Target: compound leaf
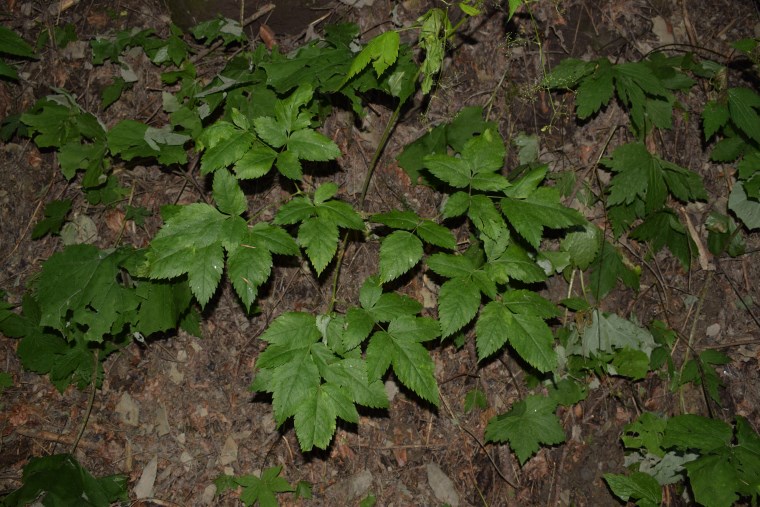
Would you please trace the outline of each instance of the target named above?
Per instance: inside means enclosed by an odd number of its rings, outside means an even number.
[[[443,283],[440,289],[438,297],[439,318],[443,337],[450,336],[471,321],[477,313],[481,303],[481,293],[478,287],[469,278],[454,278]]]
[[[400,276],[408,271],[416,265],[422,257],[423,253],[423,249],[422,242],[414,235],[406,231],[398,230],[386,237],[383,241],[380,248],[380,259],[379,263],[380,273],[380,278],[383,283],[390,281]]]
[[[336,253],[339,239],[338,228],[334,222],[328,219],[317,217],[313,217],[304,220],[298,231],[298,242],[303,247],[317,274],[320,275],[332,259]]]

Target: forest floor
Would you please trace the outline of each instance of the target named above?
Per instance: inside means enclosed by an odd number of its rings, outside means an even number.
[[[362,412],[359,426],[340,426],[331,446],[324,452],[301,453],[291,424],[276,428],[269,399],[250,393],[253,363],[264,344],[256,338],[276,316],[288,310],[315,310],[329,300],[330,280],[317,280],[298,264],[277,266],[274,277],[260,296],[258,314],[246,317],[229,285],[205,308],[201,339],[182,333],[143,345],[136,342],[106,360],[104,385],[95,395],[91,416],[75,455],[94,475],[127,474],[132,489],[153,459],[157,462],[151,500],[133,505],[241,505],[234,491],[215,496],[214,479],[221,474],[247,474],[280,464],[288,482],[308,481],[312,486],[312,501],[281,495],[281,505],[354,505],[371,493],[380,506],[450,505],[533,506],[600,506],[616,504],[601,475],[624,472],[621,429],[645,410],[666,414],[682,410],[707,415],[704,393],[697,387],[674,392],[654,374],[637,383],[606,376],[579,406],[558,412],[568,437],[564,445],[544,448],[521,468],[508,446],[482,445],[485,423],[524,395],[523,373],[508,353],[479,364],[473,347],[446,346],[433,351],[443,404],[437,411],[421,403],[389,378],[386,387],[392,398],[389,410]],[[681,1],[639,0],[537,0],[508,23],[505,7],[490,6],[487,15],[465,25],[451,50],[433,97],[406,110],[385,151],[368,198],[368,211],[411,205],[421,216],[435,216],[441,197],[425,185],[414,185],[394,161],[403,147],[466,106],[486,106],[507,140],[522,132],[540,134],[541,158],[556,172],[586,173],[605,152],[610,131],[623,120],[620,108],[611,107],[581,126],[573,117],[569,95],[552,95],[537,86],[545,70],[567,57],[636,61],[662,44],[695,44],[718,60],[731,58],[730,42],[759,34],[758,3],[751,0]],[[604,301],[603,308],[648,323],[657,317],[693,341],[694,347],[717,347],[733,360],[718,371],[724,386],[718,416],[727,419],[738,413],[760,428],[760,329],[757,319],[760,281],[759,240],[750,235],[747,255],[719,260],[717,271],[685,270],[665,252],[647,260],[639,293],[620,288]],[[78,38],[59,49],[44,48],[38,60],[22,63],[20,83],[0,82],[0,118],[23,111],[56,89],[66,89],[108,126],[126,118],[162,125],[160,71],[138,52],[128,54],[129,62],[139,80],[112,108],[99,110],[100,92],[120,72],[114,64],[92,66],[88,39],[135,27],[169,34],[169,10],[158,0],[81,1],[56,15],[40,0],[7,0],[0,8],[0,22],[34,42],[42,31],[71,24]],[[93,243],[107,247],[122,233],[123,208],[84,205],[76,183],[63,178],[53,153],[39,150],[29,139],[16,137],[0,145],[0,285],[12,302],[19,302],[28,279],[38,272],[42,261],[61,248],[60,237],[31,241],[30,232],[49,200],[74,198],[81,227],[91,227]],[[22,469],[30,457],[68,451],[88,409],[91,388],[58,392],[46,378],[24,371],[15,353],[16,340],[1,336],[0,368],[14,378],[0,399],[0,493],[18,487]],[[377,103],[356,123],[348,114],[336,115],[325,131],[342,148],[341,171],[331,175],[349,198],[359,193],[367,165],[391,111]],[[156,212],[163,204],[196,202],[209,185],[189,186],[181,175],[139,165],[116,169],[122,183],[133,189],[132,204]],[[328,23],[353,20],[367,38],[395,24],[410,25],[433,4],[423,0],[375,0],[361,9],[333,3],[319,12],[316,34]],[[663,157],[701,173],[709,189],[723,185],[719,175],[703,173],[708,164],[698,132],[686,128],[662,145]],[[341,298],[354,299],[358,283],[377,269],[377,252],[361,244],[349,247],[340,283]],[[285,50],[299,46],[313,30],[284,23],[273,34]],[[128,224],[123,242],[144,247],[161,225],[155,217],[140,227]],[[488,408],[464,411],[465,394],[477,387],[487,394]],[[424,301],[431,291],[422,278],[411,280],[406,290]],[[224,61],[222,55],[202,61],[200,71],[212,74]],[[566,286],[548,285],[543,292],[554,301],[565,296]],[[682,503],[674,489],[666,505]],[[647,258],[636,246],[630,246],[632,255]],[[254,33],[250,45],[263,43]]]

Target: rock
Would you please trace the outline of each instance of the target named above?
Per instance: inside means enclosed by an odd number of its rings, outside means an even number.
[[[428,482],[437,500],[443,503],[447,503],[452,507],[458,507],[460,499],[452,481],[442,470],[436,463],[429,463],[426,465]]]
[[[154,488],[157,472],[157,455],[155,455],[146,466],[133,490],[136,499],[143,499],[152,497],[154,494]]]
[[[138,426],[139,422],[139,408],[129,394],[129,393],[124,392],[121,397],[115,408],[115,411],[118,416],[120,421],[131,426]]]

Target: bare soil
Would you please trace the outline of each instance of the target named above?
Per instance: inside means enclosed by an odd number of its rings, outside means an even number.
[[[650,256],[639,244],[624,245],[643,268],[641,291],[618,290],[602,304],[604,309],[647,322],[663,319],[698,351],[713,346],[727,353],[733,360],[719,372],[725,386],[721,405],[708,407],[700,388],[672,392],[657,374],[635,384],[608,376],[577,408],[559,411],[568,438],[565,445],[543,449],[522,468],[507,446],[483,445],[485,423],[524,395],[524,373],[508,353],[480,365],[473,348],[448,345],[433,351],[443,404],[436,411],[402,389],[393,397],[389,411],[363,412],[359,426],[341,425],[328,451],[301,454],[292,426],[276,428],[269,399],[249,393],[253,364],[263,345],[257,338],[275,316],[289,310],[325,310],[331,289],[329,276],[319,280],[300,265],[280,265],[261,296],[259,313],[247,319],[229,287],[224,287],[204,313],[202,339],[181,333],[142,345],[136,342],[107,360],[104,387],[95,394],[93,410],[75,456],[96,475],[126,473],[133,488],[152,458],[159,464],[152,499],[132,505],[241,505],[236,493],[214,496],[213,480],[222,473],[246,474],[279,464],[289,482],[311,482],[315,499],[294,501],[286,494],[279,499],[283,505],[354,505],[371,492],[382,506],[441,505],[430,482],[437,466],[451,481],[460,506],[600,506],[617,504],[602,479],[603,472],[623,473],[623,451],[619,439],[623,427],[645,410],[668,414],[685,410],[728,420],[739,413],[760,430],[760,354],[758,238],[750,235],[747,255],[714,260],[718,269],[709,273],[695,265],[687,273],[666,253]],[[625,140],[620,132],[607,139],[624,115],[614,106],[581,125],[573,119],[571,94],[550,95],[536,87],[544,71],[568,56],[635,61],[662,44],[681,44],[725,63],[731,56],[730,42],[757,35],[760,24],[757,3],[750,0],[687,1],[633,0],[539,0],[531,5],[532,20],[524,11],[508,23],[504,5],[489,5],[489,15],[462,29],[431,99],[408,110],[386,149],[368,196],[368,212],[409,206],[423,216],[434,216],[442,198],[428,187],[413,184],[395,162],[395,156],[429,126],[451,119],[463,106],[483,105],[508,140],[520,132],[540,133],[542,158],[556,171],[573,171],[580,177],[593,171],[597,159]],[[29,234],[49,200],[67,198],[97,225],[97,245],[111,246],[120,234],[124,203],[112,208],[85,205],[76,182],[65,182],[53,153],[39,151],[30,140],[18,137],[0,146],[0,286],[14,303],[20,300],[26,281],[40,269],[41,262],[63,246],[55,236],[32,242]],[[14,385],[0,397],[0,493],[18,487],[22,469],[31,457],[69,451],[87,410],[90,390],[57,392],[47,379],[22,370],[15,353],[16,341],[0,335],[0,369],[13,375]],[[87,42],[75,42],[62,49],[43,49],[39,60],[21,64],[21,83],[0,82],[0,117],[21,112],[55,88],[66,88],[109,126],[126,117],[162,126],[159,71],[137,52],[127,58],[141,80],[105,113],[99,110],[100,92],[119,71],[114,64],[92,67]],[[73,23],[80,40],[137,26],[168,34],[169,10],[156,0],[81,1],[56,16],[39,0],[9,0],[0,7],[0,22],[35,42],[40,31]],[[340,113],[325,128],[344,153],[339,170],[328,177],[341,185],[343,198],[356,202],[367,166],[391,111],[375,103],[362,123]],[[179,174],[162,172],[157,167],[116,167],[122,182],[135,188],[131,203],[156,212],[165,203],[198,201],[200,193]],[[367,38],[386,29],[393,20],[408,25],[434,4],[423,0],[379,1],[357,10],[335,3],[312,28],[318,33],[327,22],[356,21]],[[657,141],[661,156],[702,174],[715,199],[726,195],[726,178],[708,163],[699,136],[697,115],[683,114],[675,133]],[[340,280],[339,300],[355,302],[360,281],[377,270],[377,248],[368,242],[350,245]],[[139,228],[129,223],[123,241],[144,247],[161,225],[155,217]],[[281,47],[297,47],[311,32],[308,25],[274,33]],[[421,276],[405,279],[403,290],[423,301],[434,291]],[[488,409],[464,412],[465,393],[476,387],[487,393]],[[685,210],[698,228],[719,200]],[[201,61],[200,72],[211,76],[223,63],[223,56]],[[564,297],[567,287],[557,283],[544,288],[554,301]],[[262,204],[282,198],[279,189],[256,195]],[[667,506],[684,503],[676,489],[668,490]],[[590,218],[602,225],[605,217],[592,209]],[[683,97],[686,112],[691,100],[704,102],[704,97]],[[386,386],[394,394],[399,388],[391,377]],[[208,191],[208,183],[198,179],[199,188]]]

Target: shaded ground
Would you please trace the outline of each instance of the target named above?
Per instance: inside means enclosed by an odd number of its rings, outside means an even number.
[[[671,414],[682,406],[695,413],[707,413],[703,394],[696,388],[673,393],[654,375],[636,385],[608,377],[577,408],[560,412],[569,442],[541,451],[522,468],[506,446],[480,445],[487,420],[524,396],[524,374],[507,354],[479,366],[471,346],[458,350],[450,345],[433,351],[443,404],[436,412],[402,391],[395,395],[387,412],[363,413],[359,427],[341,426],[328,452],[301,455],[292,427],[275,428],[269,401],[249,394],[253,362],[263,346],[257,338],[269,321],[286,310],[321,310],[330,293],[330,282],[320,283],[298,265],[278,267],[259,304],[262,312],[246,319],[226,286],[205,316],[202,340],[182,334],[142,346],[136,343],[107,360],[104,387],[94,398],[93,412],[76,455],[95,475],[126,473],[133,487],[153,457],[158,463],[153,505],[240,505],[234,494],[214,498],[213,480],[221,473],[252,473],[279,464],[290,483],[305,480],[313,485],[314,500],[299,505],[352,505],[371,492],[381,505],[440,505],[429,480],[439,468],[452,482],[462,505],[611,505],[615,502],[600,477],[605,472],[622,472],[623,453],[618,441],[622,427],[644,410]],[[425,187],[412,185],[393,160],[403,146],[425,132],[426,126],[450,119],[464,105],[485,105],[507,139],[522,131],[541,132],[542,157],[555,170],[586,174],[602,153],[612,127],[622,122],[622,112],[612,106],[580,128],[571,114],[570,95],[549,96],[535,87],[543,70],[567,56],[636,60],[663,43],[695,44],[728,58],[730,41],[754,35],[760,20],[755,3],[748,0],[677,3],[633,0],[541,2],[530,7],[536,24],[523,14],[507,25],[504,10],[496,7],[479,25],[467,27],[452,53],[433,99],[410,110],[390,141],[369,195],[368,211],[410,206],[422,216],[435,215],[441,197]],[[604,302],[604,310],[637,316],[640,321],[665,320],[697,349],[719,347],[733,358],[720,373],[726,387],[717,416],[743,415],[760,428],[760,330],[755,319],[758,281],[757,240],[752,238],[746,256],[721,259],[714,275],[698,269],[685,273],[669,255],[650,258],[634,244],[625,246],[644,266],[641,292],[619,291]],[[60,244],[56,237],[31,242],[29,232],[50,199],[73,198],[77,209],[97,224],[97,245],[112,245],[121,231],[121,211],[83,205],[77,185],[64,182],[52,153],[41,153],[27,139],[17,138],[0,146],[0,287],[18,302],[25,282]],[[1,395],[0,491],[15,488],[28,457],[67,451],[87,410],[89,392],[69,389],[60,395],[46,379],[23,371],[14,353],[15,341],[0,338],[0,365],[14,376],[14,386]],[[86,42],[75,42],[60,50],[44,50],[39,61],[23,65],[21,85],[0,83],[0,117],[22,111],[56,87],[72,91],[87,110],[98,112],[99,92],[119,71],[112,65],[92,68]],[[54,17],[43,2],[15,0],[4,5],[3,23],[34,41],[41,29],[72,23],[81,39],[133,27],[151,27],[166,35],[169,18],[164,6],[150,0],[124,0],[115,5],[84,1]],[[345,189],[344,199],[355,199],[389,111],[376,104],[360,128],[344,115],[328,122],[327,131],[344,152],[340,172],[330,177]],[[199,194],[180,177],[148,167],[116,168],[125,184],[134,187],[133,204],[155,211],[163,204],[196,201]],[[101,117],[108,126],[125,117],[147,122],[161,107],[158,71],[139,54],[130,63],[142,80]],[[723,175],[708,173],[696,117],[683,116],[674,138],[659,141],[662,156],[701,173],[714,196],[726,196]],[[328,19],[354,19],[369,37],[393,17],[408,25],[429,6],[412,0],[397,5],[377,0],[373,6],[354,11],[340,4]],[[347,252],[338,299],[355,300],[358,283],[376,270],[377,252],[373,244],[353,244]],[[155,233],[159,225],[157,218],[142,227],[127,226],[124,241],[142,247]],[[465,394],[477,386],[487,394],[489,408],[464,413]],[[422,301],[435,289],[416,277],[404,289]],[[698,225],[716,202],[687,210]],[[277,33],[279,43],[290,48],[304,39]],[[545,288],[554,301],[565,296],[566,285]],[[591,218],[602,224],[603,216],[590,209]],[[680,504],[674,491],[667,504]],[[222,61],[208,61],[207,73]],[[398,390],[391,378],[388,392]],[[613,136],[611,147],[623,141]]]

